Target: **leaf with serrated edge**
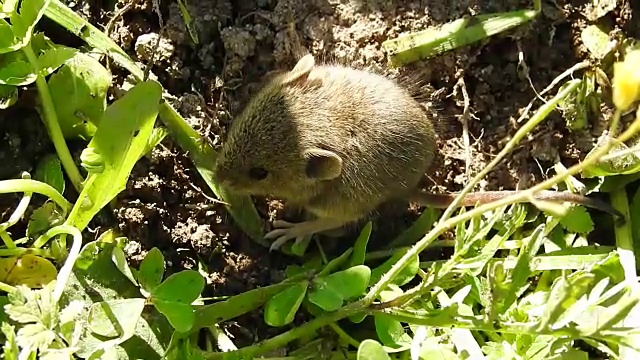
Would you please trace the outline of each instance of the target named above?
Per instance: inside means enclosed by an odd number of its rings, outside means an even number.
[[[46,183],[56,189],[59,193],[63,194],[65,189],[65,181],[59,158],[54,154],[48,154],[39,161],[33,179]]]
[[[561,224],[567,231],[575,233],[586,234],[590,233],[594,228],[594,224],[592,219],[590,215],[584,207],[580,206],[573,206],[565,216],[561,220]]]

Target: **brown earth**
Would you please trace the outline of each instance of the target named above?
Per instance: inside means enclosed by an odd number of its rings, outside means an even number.
[[[320,57],[354,65],[384,69],[388,66],[380,43],[403,32],[416,31],[457,19],[465,15],[508,11],[532,7],[530,1],[500,0],[409,1],[387,0],[355,1],[339,0],[196,0],[188,3],[200,44],[193,43],[184,25],[176,1],[162,1],[162,16],[166,27],[159,58],[152,69],[169,92],[178,98],[178,110],[192,126],[218,146],[224,140],[224,131],[269,71],[290,68],[303,48]],[[437,191],[457,191],[467,182],[460,116],[463,112],[464,96],[456,85],[463,78],[469,96],[470,116],[468,120],[472,154],[469,170],[471,177],[488,163],[520,125],[516,120],[525,106],[560,73],[589,56],[579,38],[581,29],[592,22],[596,10],[589,8],[589,1],[557,1],[544,1],[542,15],[530,23],[487,40],[402,69],[404,75],[419,74],[427,96],[440,114],[438,119],[441,155],[424,184]],[[131,240],[127,254],[136,264],[153,246],[161,249],[172,270],[197,269],[206,274],[207,286],[204,296],[232,295],[282,280],[284,267],[299,260],[257,246],[235,226],[223,206],[216,202],[185,153],[168,139],[136,165],[126,191],[118,197],[114,222],[106,221],[105,225],[114,225]],[[569,131],[560,113],[556,111],[486,178],[479,188],[487,190],[523,188],[548,177],[547,170],[558,160],[569,166],[585,156],[602,130],[602,118],[591,118],[589,130],[576,133]],[[27,126],[15,126],[15,120],[1,123],[5,140],[0,148],[0,157],[5,165],[2,178],[14,177],[21,170],[31,171],[40,156],[53,150],[37,121],[22,119]],[[144,64],[149,60],[143,46],[135,47],[141,35],[160,32],[160,25],[150,0],[142,0],[115,23],[110,35],[129,53]],[[625,0],[617,9],[596,21],[615,31],[640,39],[640,7],[631,8],[632,0]],[[249,344],[279,332],[264,325],[261,313],[250,314],[227,326],[237,345]],[[113,15],[101,1],[82,3],[74,8],[97,24],[105,25]],[[417,215],[417,211],[403,211],[385,219],[384,225],[402,230]],[[259,210],[265,219],[270,219],[280,206],[279,202],[256,199]],[[124,74],[114,69],[120,84]]]

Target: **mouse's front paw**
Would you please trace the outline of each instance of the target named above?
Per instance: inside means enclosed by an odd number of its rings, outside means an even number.
[[[297,243],[303,240],[306,235],[309,235],[308,230],[305,226],[306,222],[298,223],[293,223],[282,220],[275,220],[273,224],[274,229],[265,235],[265,239],[275,239],[275,240],[270,247],[270,251],[276,250],[290,240],[295,238]]]

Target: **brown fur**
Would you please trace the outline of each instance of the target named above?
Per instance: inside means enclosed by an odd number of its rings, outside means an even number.
[[[371,72],[338,65],[316,65],[311,55],[301,58],[292,71],[275,76],[249,103],[242,113],[233,122],[216,164],[216,175],[225,187],[246,194],[275,196],[301,206],[321,220],[307,223],[292,230],[273,231],[273,236],[281,236],[278,244],[289,238],[341,226],[361,218],[374,211],[379,205],[393,199],[416,199],[424,205],[449,206],[455,195],[450,194],[438,195],[417,192],[418,183],[433,160],[436,149],[436,136],[431,118],[410,92],[393,80]],[[469,206],[491,202],[513,194],[508,192],[468,194],[461,206]],[[551,201],[568,201],[594,206],[595,202],[583,196],[565,193],[545,192],[540,199]]]

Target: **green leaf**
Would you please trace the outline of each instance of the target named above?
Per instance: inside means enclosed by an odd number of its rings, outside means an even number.
[[[374,319],[376,332],[383,345],[394,348],[398,348],[410,346],[412,339],[406,332],[400,321],[388,316],[374,316]]]
[[[62,224],[65,220],[62,214],[54,202],[47,202],[38,208],[32,213],[28,224],[26,233],[29,238],[36,238],[50,229],[54,227]]]
[[[112,261],[121,273],[127,277],[133,284],[138,285],[138,284],[127,262],[126,257],[122,249],[118,247],[113,247],[111,255],[112,257]]]
[[[34,179],[46,183],[54,188],[61,194],[63,194],[65,189],[65,181],[61,166],[60,160],[56,154],[47,154],[37,164],[35,172]]]
[[[511,282],[507,283],[508,290],[503,299],[501,305],[501,311],[506,312],[509,307],[516,301],[521,289],[527,285],[527,281],[532,272],[532,259],[537,253],[545,238],[543,233],[544,225],[539,225],[525,242],[526,244],[520,251],[516,264],[511,275]]]
[[[565,229],[570,232],[583,234],[587,234],[594,230],[594,224],[592,220],[590,215],[584,207],[580,206],[573,206],[566,215],[562,218],[560,222]]]
[[[363,265],[365,260],[366,253],[366,249],[372,230],[372,223],[373,222],[369,221],[362,230],[356,241],[354,245],[354,251],[350,259],[349,268],[357,265]]]
[[[258,288],[230,297],[226,300],[203,306],[197,308],[196,315],[196,326],[199,328],[211,326],[218,323],[232,319],[256,309],[273,297],[279,293],[289,288],[292,284],[288,283],[279,283]]]
[[[38,63],[38,67],[40,70],[40,75],[44,77],[48,76],[70,59],[74,57],[74,56],[79,50],[72,48],[58,45],[53,48],[44,50],[42,54],[37,58]]]
[[[186,332],[192,329],[195,319],[195,314],[192,306],[188,304],[154,298],[153,303],[158,311],[165,315],[173,327],[179,332]]]
[[[162,253],[159,249],[154,247],[147,254],[141,263],[138,275],[138,280],[141,288],[150,293],[153,293],[159,284],[161,283],[164,272],[164,258]]]
[[[600,161],[593,165],[587,167],[583,169],[581,175],[585,178],[623,174],[633,174],[640,171],[640,153],[636,152],[613,158],[606,161]],[[621,151],[627,150],[628,146],[614,138],[607,136],[601,139],[591,151],[587,154],[586,158],[588,158],[606,143],[609,141],[615,144],[609,153],[612,154]]]
[[[264,311],[264,319],[267,324],[274,327],[284,326],[292,322],[306,294],[309,283],[306,281],[302,281],[292,285],[274,296],[266,303]]]
[[[10,107],[16,103],[18,99],[18,89],[16,86],[0,84],[0,110],[6,109]]]
[[[145,298],[131,298],[133,299],[109,300],[96,303],[90,306],[87,319],[89,330],[94,334],[110,338],[119,338],[121,342],[131,337],[134,333],[137,322],[141,315],[145,305]]]
[[[5,342],[3,346],[3,358],[7,360],[18,360],[19,349],[16,341],[15,326],[11,325],[6,322],[2,322],[0,328],[5,338]]]
[[[24,285],[30,288],[37,288],[45,285],[56,279],[57,269],[50,261],[43,257],[27,253],[19,257],[0,257],[0,281],[10,285]]]
[[[374,340],[370,339],[366,339],[360,343],[357,353],[357,360],[391,360],[391,359],[384,349],[383,346]]]
[[[401,258],[405,255],[408,249],[397,251],[397,252],[381,265],[374,269],[371,274],[370,285],[374,284],[379,281],[384,274],[390,270],[393,265]],[[417,255],[392,281],[393,284],[400,286],[404,285],[412,280],[418,272],[419,268],[419,259]]]
[[[323,310],[328,312],[335,311],[342,307],[344,300],[340,295],[327,289],[323,289],[322,291],[313,291],[309,293],[308,299],[311,303],[316,305]]]
[[[165,301],[171,301],[184,304],[190,304],[198,298],[204,288],[204,278],[197,271],[189,270],[185,270],[180,272],[173,274],[163,281],[152,293],[153,301],[157,299]]]
[[[65,63],[65,65],[52,75],[48,82],[52,97],[63,133],[66,138],[78,138],[89,139],[94,135],[106,108],[106,96],[111,84],[112,77],[109,71],[96,59],[89,55],[77,52],[74,57]]]
[[[25,61],[17,60],[3,65],[0,69],[0,84],[15,86],[23,86],[28,85],[36,81],[37,75],[33,71],[32,65]]]
[[[313,287],[309,294],[309,301],[321,307],[326,311],[332,311],[336,310],[342,305],[343,301],[364,294],[368,285],[371,274],[371,270],[366,265],[358,265],[342,271],[325,276],[319,276],[314,279],[313,283]]]
[[[158,312],[154,306],[146,306],[142,311],[142,315],[130,319],[135,322],[135,334],[127,339],[114,338],[110,340],[91,332],[87,326],[80,322],[83,332],[80,348],[76,354],[77,358],[88,359],[95,353],[101,353],[111,348],[120,346],[125,349],[130,359],[161,360],[164,352],[174,330],[165,316]],[[148,300],[140,296],[139,289],[133,284],[116,268],[111,259],[112,248],[117,245],[104,242],[102,245],[104,247],[86,269],[74,268],[63,294],[63,301],[81,300],[87,303],[87,309],[96,301],[138,299],[141,305]],[[86,310],[82,317],[86,319]],[[117,325],[117,321],[110,321]],[[98,355],[97,359],[103,358]]]
[[[26,45],[31,38],[33,29],[44,13],[51,0],[23,0],[21,3],[19,13],[14,12],[10,14],[11,28],[13,34],[13,38],[11,41],[5,42],[4,34],[0,31],[0,53],[4,53],[20,49]]]
[[[127,180],[134,165],[147,147],[158,112],[162,91],[161,85],[154,81],[145,81],[137,84],[122,97],[109,106],[100,122],[103,125],[98,128],[87,148],[99,153],[103,161],[104,167],[103,172],[90,174],[74,210],[80,207],[75,216],[67,218],[68,224],[83,230],[97,213],[125,188]]]
[[[100,235],[97,240],[85,244],[85,245],[80,252],[75,264],[75,267],[81,269],[88,269],[91,265],[98,257],[105,248],[109,245],[114,244],[116,241],[115,231],[113,229],[109,229]]]

